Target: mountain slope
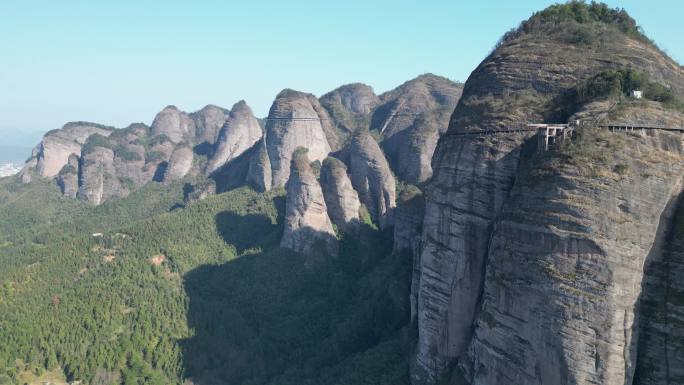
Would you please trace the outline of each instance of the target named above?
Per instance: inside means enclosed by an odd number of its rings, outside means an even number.
[[[244,188],[213,196],[182,209],[182,185],[152,183],[126,197],[94,207],[80,201],[62,197],[56,185],[40,180],[27,185],[14,178],[0,180],[0,259],[3,265],[0,275],[0,379],[17,378],[26,371],[61,368],[69,379],[97,383],[107,378],[126,383],[151,384],[179,384],[191,377],[196,383],[327,384],[355,383],[355,375],[377,383],[397,384],[407,380],[407,363],[412,337],[405,329],[408,321],[408,256],[390,256],[391,236],[365,227],[358,237],[341,241],[340,257],[313,270],[305,268],[304,257],[277,247],[282,231],[283,191],[259,194]],[[36,208],[35,199],[45,202]]]
[[[497,49],[478,66],[466,83],[461,100],[451,118],[448,133],[442,137],[433,158],[434,175],[427,188],[422,251],[415,280],[419,339],[413,374],[413,383],[435,383],[457,364],[472,384],[597,383],[629,383],[636,364],[635,319],[639,318],[633,307],[638,301],[644,263],[656,238],[660,214],[668,211],[670,199],[678,194],[681,136],[665,134],[624,143],[620,156],[630,156],[649,167],[619,166],[599,158],[616,150],[597,149],[579,158],[560,158],[586,169],[604,164],[605,170],[584,180],[573,177],[576,169],[562,167],[552,172],[561,179],[542,179],[527,187],[523,171],[536,165],[534,132],[496,135],[462,135],[487,130],[515,129],[526,123],[564,121],[577,111],[592,111],[582,117],[589,122],[608,115],[612,101],[593,111],[577,94],[598,74],[613,69],[631,68],[655,82],[664,82],[677,97],[684,91],[684,71],[636,31],[634,21],[625,14],[602,5],[571,2],[536,13],[517,30],[508,34]],[[642,245],[640,249],[626,250],[603,245],[599,235],[589,231],[605,222],[609,215],[641,215],[636,212],[620,214],[618,196],[627,201],[627,207],[644,199],[649,209],[649,218],[621,218],[631,224],[642,222],[638,235],[625,231],[626,242]],[[653,185],[646,192],[628,191],[624,183],[639,183],[639,170],[658,176],[647,181]],[[556,228],[568,226],[587,235],[575,234],[555,246]],[[588,304],[582,292],[607,293],[603,304]],[[596,205],[594,213],[573,208],[574,201],[563,202],[571,194],[572,199]],[[536,190],[544,193],[533,208],[544,213],[544,219],[528,214]],[[588,143],[606,141],[587,128],[580,133]],[[541,275],[524,267],[531,263],[560,273]],[[590,268],[582,267],[595,259],[605,259],[596,277]],[[662,154],[663,164],[648,164],[651,154]],[[606,311],[610,328],[594,317]],[[562,277],[570,277],[577,287],[565,288]],[[575,217],[584,218],[588,223],[570,226]],[[600,96],[620,102],[620,93]],[[614,176],[613,166],[626,173],[624,178]],[[634,265],[625,271],[627,260]],[[551,324],[539,325],[543,318]],[[525,241],[536,246],[525,248]],[[542,289],[538,297],[531,293]]]

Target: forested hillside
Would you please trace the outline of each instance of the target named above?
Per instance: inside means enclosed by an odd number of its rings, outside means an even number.
[[[167,384],[193,381],[198,384],[318,384],[401,383],[407,381],[408,355],[413,337],[407,330],[410,256],[391,254],[391,236],[365,226],[354,239],[342,239],[340,257],[316,268],[305,268],[302,256],[277,247],[282,231],[283,189],[260,195],[245,187],[183,207],[183,184],[169,186],[153,183],[123,199],[111,201],[97,207],[62,197],[57,186],[45,180],[22,185],[15,177],[0,180],[0,303],[0,383],[21,383],[30,377],[63,372],[67,380],[81,380],[93,384]]]

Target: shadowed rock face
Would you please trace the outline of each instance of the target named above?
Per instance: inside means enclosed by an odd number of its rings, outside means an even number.
[[[417,289],[420,277],[420,257],[422,228],[425,209],[425,202],[423,194],[417,187],[409,185],[405,187],[399,196],[395,213],[394,239],[393,248],[394,253],[410,253],[413,257],[413,270],[412,274],[410,303],[411,307],[411,318],[412,322],[416,320],[417,312]]]
[[[290,176],[290,166],[293,152],[296,148],[301,147],[308,149],[308,156],[311,161],[323,161],[331,151],[331,146],[328,141],[325,126],[330,126],[329,118],[312,95],[290,90],[284,90],[276,98],[270,110],[266,128],[266,146],[271,163],[272,177],[272,187],[283,187]]]
[[[435,383],[458,363],[472,384],[564,384],[581,383],[630,384],[635,365],[634,345],[635,311],[642,277],[640,271],[656,237],[660,214],[665,213],[680,176],[678,168],[667,172],[656,166],[648,172],[664,173],[669,177],[647,180],[643,190],[599,177],[594,183],[561,173],[561,179],[534,182],[533,186],[520,186],[519,171],[530,160],[520,155],[530,134],[491,135],[486,137],[452,136],[446,135],[440,140],[432,162],[434,174],[428,186],[417,289],[418,347],[412,371],[413,383]],[[631,66],[655,79],[668,79],[674,94],[681,94],[684,71],[646,42],[628,37],[608,27],[598,29],[593,39],[602,44],[578,45],[564,43],[565,28],[552,27],[543,33],[522,33],[507,39],[473,72],[450,122],[449,133],[511,128],[519,123],[561,119],[557,102],[567,91],[607,68]],[[629,142],[628,147],[638,147],[636,159],[654,151],[667,158],[680,156],[676,140],[657,137],[641,143]],[[635,207],[624,219],[644,227],[642,232],[630,232],[629,226],[616,225],[614,230],[606,230],[609,215],[616,215],[619,196]],[[577,209],[576,202],[600,202],[595,210]],[[556,222],[532,216],[537,209],[551,214]],[[583,226],[564,226],[575,221],[574,216]],[[527,200],[535,201],[539,206],[532,209]],[[585,164],[594,164],[597,159],[590,157]],[[572,199],[561,192],[571,190]],[[617,245],[610,235],[622,239]],[[602,230],[588,235],[587,229]],[[641,176],[629,174],[636,182]],[[619,245],[630,244],[629,251]]]
[[[207,173],[210,174],[240,155],[255,144],[263,135],[262,130],[253,114],[251,109],[244,101],[240,101],[233,106],[225,123],[221,129],[214,153],[207,166]]]
[[[383,135],[381,145],[399,178],[409,183],[418,183],[427,180],[432,174],[431,159],[440,136],[446,131],[450,117],[462,93],[463,86],[448,79],[427,73],[407,82],[395,89],[380,96],[381,102],[374,112],[372,118],[371,129],[376,130]]]
[[[324,95],[320,99],[321,105],[325,107],[330,114],[337,126],[344,134],[349,135],[357,129],[367,128],[370,121],[370,114],[375,107],[380,103],[380,100],[371,87],[360,83],[356,83],[342,86]]]
[[[291,167],[292,173],[287,184],[287,190],[285,223],[281,246],[301,253],[309,258],[309,264],[314,264],[318,259],[337,255],[337,240],[328,213],[322,190],[311,167],[305,150],[301,148],[294,153]]]
[[[70,198],[76,198],[79,186],[79,159],[77,155],[72,154],[69,158],[67,165],[63,167],[58,176],[58,185],[59,185],[63,195]]]
[[[257,191],[262,192],[269,191],[271,188],[272,176],[270,162],[264,138],[263,138],[254,146],[257,146],[256,152],[250,159],[249,166],[246,179],[246,183]]]
[[[353,136],[349,150],[349,160],[352,185],[358,193],[361,202],[365,205],[373,220],[383,229],[393,224],[393,211],[396,205],[396,182],[388,163],[378,144],[367,131],[360,131]]]
[[[101,147],[96,147],[89,152],[82,155],[80,167],[81,177],[81,182],[78,193],[78,197],[97,205],[112,197],[120,196],[122,188],[116,175],[116,171],[114,167],[114,154],[112,149]]]
[[[359,217],[360,203],[357,192],[353,189],[351,181],[347,173],[347,167],[339,160],[335,158],[329,157],[324,160],[321,170],[320,182],[330,218],[338,227],[344,231],[352,231],[359,222]]]
[[[216,142],[219,132],[224,125],[228,114],[227,111],[220,107],[212,105],[208,105],[198,111],[190,114],[190,117],[193,121],[196,127],[195,136],[195,142],[199,144],[204,143],[213,144]]]
[[[195,134],[195,124],[191,118],[186,114],[174,106],[168,106],[157,114],[151,126],[151,131],[153,136],[165,135],[172,143],[179,143],[185,139],[192,138]]]
[[[639,340],[637,350],[638,356],[634,383],[640,385],[675,384],[684,383],[684,303],[684,232],[684,205],[680,196],[674,223],[669,233],[670,241],[666,250],[660,258],[653,258],[647,261],[641,301]]]

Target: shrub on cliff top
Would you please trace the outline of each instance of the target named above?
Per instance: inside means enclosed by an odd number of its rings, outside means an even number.
[[[84,145],[82,149],[82,154],[87,154],[91,152],[98,147],[107,148],[111,148],[108,138],[99,134],[94,134],[89,137],[87,141]]]
[[[545,25],[552,24],[559,24],[565,22],[575,22],[581,24],[591,23],[595,22],[617,26],[620,30],[629,35],[636,36],[642,36],[640,29],[637,25],[635,20],[623,9],[619,8],[610,8],[607,4],[594,2],[588,3],[578,0],[574,0],[563,4],[556,4],[536,13],[530,18],[521,24],[520,29],[526,32],[531,32]]]
[[[550,27],[554,28],[562,24],[566,26],[561,33],[566,35],[564,40],[569,43],[580,43],[591,44],[593,40],[593,34],[590,24],[601,24],[613,26],[626,35],[652,43],[644,34],[633,18],[623,8],[611,8],[606,4],[593,1],[589,3],[581,0],[572,0],[565,3],[553,5],[532,15],[528,20],[522,22],[519,27],[511,30],[504,35],[495,48],[500,46],[504,43],[523,34],[539,32],[548,32]],[[579,26],[582,28],[566,28],[569,26]]]

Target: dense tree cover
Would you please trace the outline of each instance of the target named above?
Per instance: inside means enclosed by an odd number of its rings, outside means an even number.
[[[494,48],[523,35],[543,34],[564,43],[591,45],[604,40],[618,40],[625,36],[646,42],[657,48],[656,44],[646,36],[633,18],[623,8],[612,8],[604,3],[594,1],[588,2],[581,0],[573,0],[566,2],[552,5],[541,11],[537,12],[518,26],[505,33]]]
[[[675,98],[671,90],[663,85],[649,80],[648,76],[638,71],[631,69],[616,69],[602,72],[596,75],[585,84],[578,87],[577,94],[578,103],[582,103],[601,98],[627,96],[634,90],[641,90],[645,99],[674,105],[679,103]]]
[[[521,31],[530,32],[535,30],[545,25],[551,24],[555,25],[566,22],[573,22],[581,24],[596,23],[600,23],[617,26],[622,31],[633,36],[643,36],[636,22],[624,9],[618,8],[611,8],[606,4],[593,1],[589,3],[579,0],[573,0],[565,3],[557,4],[552,5],[541,11],[537,12],[527,20],[523,22],[520,27]]]
[[[112,148],[112,145],[107,137],[96,133],[90,136],[85,143],[82,148],[82,154],[87,154],[93,152],[97,147],[108,148]]]
[[[554,112],[549,116],[549,120],[556,121],[566,121],[572,115],[581,109],[581,107],[589,103],[602,100],[612,100],[617,106],[628,100],[631,92],[635,90],[642,90],[644,99],[660,103],[665,108],[677,110],[684,113],[684,103],[673,94],[671,89],[657,82],[652,81],[645,73],[629,68],[620,68],[600,72],[587,80],[570,89],[551,101],[550,109]]]
[[[168,186],[152,183],[128,197],[93,207],[79,201],[61,198],[53,184],[40,180],[24,186],[13,178],[0,179],[0,382],[17,383],[21,372],[62,369],[68,379],[95,384],[172,384],[193,381],[198,384],[401,384],[407,381],[409,347],[413,338],[408,328],[408,296],[410,260],[406,255],[391,255],[391,236],[366,226],[356,236],[341,238],[341,256],[315,269],[304,268],[303,257],[277,247],[282,232],[283,190],[261,195],[243,187],[182,208],[182,183]]]

